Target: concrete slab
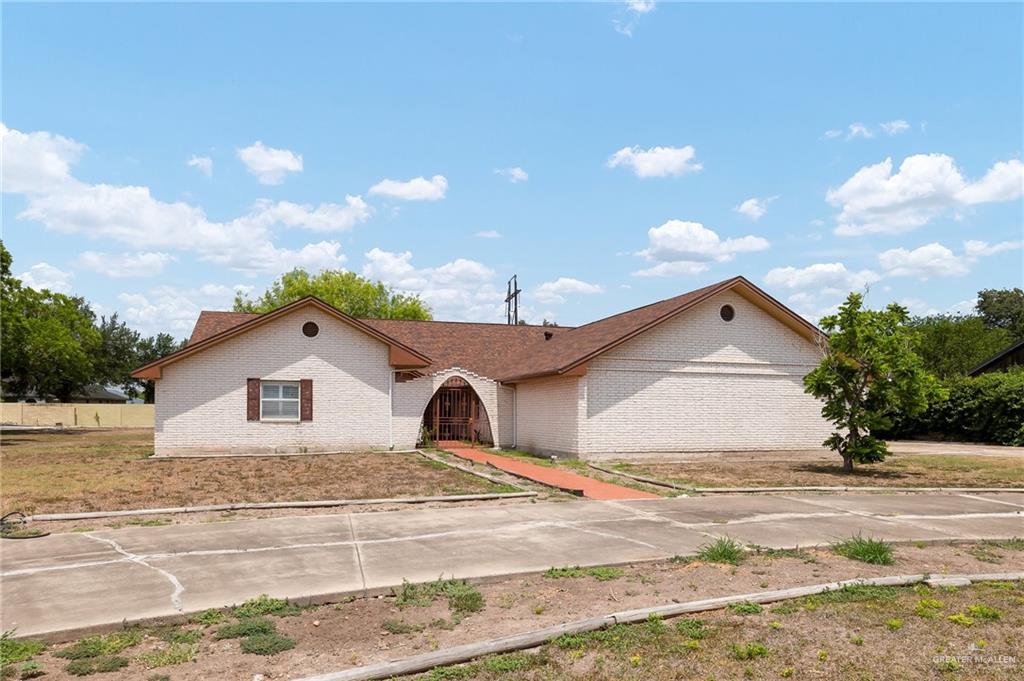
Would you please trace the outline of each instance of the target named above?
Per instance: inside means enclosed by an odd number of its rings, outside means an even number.
[[[92,532],[93,536],[116,540],[121,547],[133,554],[174,553],[192,551],[290,546],[352,540],[352,536],[348,514],[304,516],[297,524],[294,517],[245,520],[194,525],[173,525],[161,527],[135,527]]]
[[[699,497],[676,498],[654,501],[631,501],[619,502],[619,505],[644,513],[650,513],[685,524],[708,523],[721,523],[770,515],[796,513],[822,513],[828,511],[793,497],[765,496],[737,496],[727,498]]]
[[[808,500],[818,506],[847,511],[865,512],[877,515],[943,515],[977,513],[1006,513],[1014,510],[983,498],[966,497],[960,494],[942,493],[892,495],[882,494],[845,493],[840,495],[820,495]],[[800,500],[809,498],[786,495],[783,499]]]
[[[985,516],[980,517],[921,519],[896,519],[896,521],[905,524],[912,524],[918,528],[927,528],[937,530],[962,539],[997,539],[1013,537],[1024,537],[1024,517],[995,517]],[[1024,566],[1024,556],[1019,562]]]
[[[1003,504],[1011,504],[1020,508],[1024,509],[1024,492],[999,492],[997,493],[989,493],[971,494],[968,496],[979,497]]]
[[[695,553],[699,546],[709,541],[707,535],[699,531],[680,527],[674,523],[654,518],[642,518],[634,517],[626,519],[581,523],[574,525],[582,531],[597,533],[608,533],[627,538],[635,542],[642,542],[657,548],[667,555],[684,555]]]
[[[122,557],[111,547],[80,534],[57,534],[30,540],[0,540],[0,570],[5,573],[13,571],[120,559]]]
[[[773,548],[784,548],[828,544],[859,534],[868,537],[890,541],[952,539],[955,535],[930,528],[918,527],[897,522],[861,517],[845,516],[839,519],[817,517],[793,518],[768,522],[742,522],[709,526],[706,531],[717,536],[725,536],[748,543]]]
[[[256,595],[267,594],[274,597],[295,599],[312,595],[363,591],[363,581],[355,545],[312,547],[267,551],[206,555],[201,561],[192,556],[147,559],[147,563],[173,574],[185,588],[181,594],[182,609],[187,612],[238,604]]]
[[[3,631],[16,628],[19,636],[28,636],[66,629],[117,623],[129,619],[174,615],[176,611],[171,601],[174,586],[157,572],[139,564],[126,561],[78,570],[74,569],[40,572],[3,577],[2,604]]]

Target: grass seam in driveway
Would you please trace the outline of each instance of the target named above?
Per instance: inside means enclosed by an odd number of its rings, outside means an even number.
[[[459,495],[447,495],[372,499],[328,500],[284,502],[245,502],[199,506],[101,511],[70,513],[40,514],[26,517],[26,521],[48,521],[79,520],[110,517],[122,517],[138,515],[146,515],[249,510],[292,508],[319,508],[355,505],[413,504],[437,502],[450,502],[535,497],[538,493],[529,491],[506,493],[490,493]]]
[[[617,612],[485,641],[472,643],[397,660],[302,678],[297,681],[367,681],[390,678],[424,672],[437,667],[453,665],[488,655],[537,647],[561,635],[585,633],[620,624],[633,624],[645,621],[652,617],[671,617],[698,612],[721,609],[735,603],[767,603],[809,596],[842,589],[849,586],[908,586],[932,580],[932,574],[923,574],[851,579],[835,582],[729,596]],[[1024,572],[942,575],[941,580],[958,579],[971,582],[992,581],[1024,581]]]

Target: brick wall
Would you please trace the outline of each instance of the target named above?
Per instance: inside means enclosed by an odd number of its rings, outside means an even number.
[[[162,378],[156,382],[156,412],[155,445],[157,454],[214,452],[255,453],[310,451],[347,451],[388,448],[390,432],[389,384],[391,377],[388,346],[322,312],[307,308],[231,339],[194,356],[164,367]],[[313,379],[313,420],[304,422],[263,422],[246,420],[246,378],[297,381],[304,378]],[[308,339],[300,330],[306,321],[315,321],[321,329],[317,337]]]
[[[578,454],[580,450],[580,427],[585,414],[587,395],[586,378],[561,377],[520,383],[516,388],[516,446],[539,454]]]
[[[687,451],[806,449],[819,447],[830,431],[829,425],[820,415],[820,402],[803,392],[802,377],[819,362],[815,346],[739,295],[727,291],[592,361],[588,366],[586,415],[581,429],[581,450],[587,458],[606,458],[623,454],[645,454]],[[736,311],[734,320],[725,323],[719,316],[720,307],[728,302]]]

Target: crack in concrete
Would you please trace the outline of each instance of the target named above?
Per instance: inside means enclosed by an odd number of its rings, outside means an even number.
[[[151,565],[146,562],[147,558],[130,552],[126,550],[117,542],[111,539],[95,536],[90,533],[83,533],[84,536],[92,540],[107,544],[117,552],[125,557],[125,560],[141,565],[157,572],[167,579],[171,584],[173,588],[170,598],[172,606],[179,612],[183,612],[183,604],[181,598],[181,594],[185,591],[184,587],[175,575],[161,568]]]
[[[366,595],[366,580],[359,543],[356,537],[352,515],[350,513],[348,517],[349,526],[352,537],[360,573],[364,598]]]

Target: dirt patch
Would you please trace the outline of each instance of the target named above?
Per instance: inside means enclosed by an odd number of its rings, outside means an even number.
[[[153,459],[152,429],[128,429],[51,432],[3,432],[0,436],[0,466],[3,470],[2,512],[52,513],[201,505],[240,502],[299,501],[327,499],[356,499],[508,492],[520,490],[493,483],[414,454],[386,453],[362,453],[300,456],[187,459]]]
[[[842,473],[839,456],[809,454],[805,456],[788,455],[784,458],[770,458],[766,455],[683,462],[655,462],[603,464],[624,472],[667,481],[684,486],[705,487],[816,486],[950,487],[1024,487],[1024,461],[1019,457],[1008,457],[953,455],[890,454],[884,462],[857,466],[852,474]]]
[[[786,555],[752,554],[739,566],[670,561],[622,567],[621,574],[566,571],[503,580],[477,586],[484,601],[483,610],[458,613],[443,589],[417,607],[415,593],[405,594],[405,608],[394,595],[302,609],[292,617],[269,617],[278,633],[295,641],[294,648],[266,657],[242,652],[238,639],[214,639],[223,623],[205,627],[195,624],[175,629],[195,630],[194,660],[148,671],[142,656],[171,648],[153,629],[139,643],[119,653],[129,666],[98,678],[113,681],[147,678],[151,674],[166,674],[175,681],[211,679],[291,678],[417,654],[620,610],[843,579],[894,574],[992,572],[1024,569],[1024,552],[985,545],[943,545],[897,546],[895,566],[883,567],[854,562],[821,549]],[[903,589],[897,599],[852,603],[801,605],[787,614],[780,605],[766,606],[763,613],[744,615],[729,611],[701,615],[715,632],[695,649],[685,647],[685,638],[625,638],[623,642],[567,649],[547,645],[542,651],[548,661],[534,669],[510,662],[514,676],[487,667],[471,668],[466,675],[439,678],[670,679],[684,667],[696,677],[741,678],[749,665],[757,677],[776,678],[789,666],[801,672],[795,676],[845,680],[864,672],[863,678],[892,678],[891,669],[901,669],[906,678],[926,678],[936,673],[932,659],[940,648],[953,654],[982,638],[993,654],[1018,655],[1018,667],[998,668],[963,678],[1012,678],[1020,670],[1020,632],[1024,630],[1024,589],[1011,587],[974,587],[957,591],[929,590],[929,596],[943,601],[940,617],[927,618],[915,615],[916,601],[925,597]],[[53,656],[68,645],[54,646],[34,658],[51,679],[72,679],[63,669],[69,661]],[[1001,620],[976,619],[969,627],[945,619],[978,603],[999,609]],[[770,651],[769,656],[741,662],[731,657],[731,645],[762,640]],[[899,631],[890,631],[885,622],[898,617],[905,623]],[[976,556],[997,552],[998,566]]]

